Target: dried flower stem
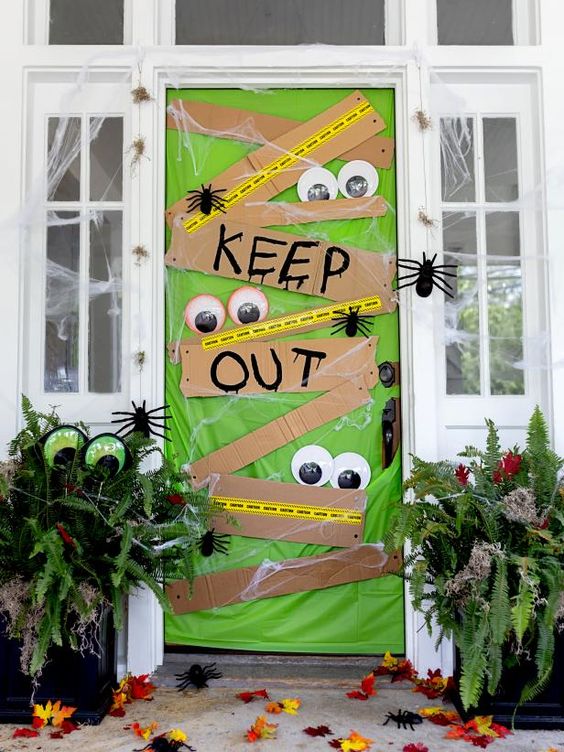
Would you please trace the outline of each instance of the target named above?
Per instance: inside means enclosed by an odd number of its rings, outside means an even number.
[[[417,123],[421,131],[425,131],[432,128],[432,121],[430,117],[424,110],[420,109],[415,111],[412,119]]]
[[[144,245],[137,245],[132,249],[132,253],[136,258],[136,265],[140,266],[142,261],[148,259],[150,255],[149,251],[145,247]]]

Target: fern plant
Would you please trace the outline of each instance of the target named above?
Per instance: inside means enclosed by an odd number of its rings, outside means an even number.
[[[564,488],[559,474],[564,462],[550,448],[548,429],[542,413],[537,406],[529,422],[526,445],[522,452],[516,447],[502,453],[497,429],[492,421],[487,421],[487,438],[485,452],[469,446],[459,454],[467,463],[426,462],[414,456],[412,474],[405,484],[406,496],[394,519],[386,541],[389,550],[397,549],[409,540],[411,548],[404,562],[404,576],[409,580],[413,606],[423,613],[430,634],[434,623],[440,626],[439,641],[453,635],[461,656],[460,697],[465,710],[476,705],[483,693],[495,694],[507,659],[533,657],[537,675],[523,688],[520,703],[533,698],[547,686],[552,671],[556,629],[564,630]]]
[[[21,667],[26,674],[38,676],[51,646],[67,644],[76,649],[96,649],[96,628],[105,609],[112,608],[116,628],[122,627],[124,595],[143,583],[151,589],[165,610],[171,609],[162,586],[169,575],[191,578],[194,544],[208,527],[209,507],[207,494],[193,491],[187,483],[186,475],[175,468],[151,439],[135,432],[125,440],[131,459],[115,477],[99,468],[86,467],[79,452],[65,465],[48,463],[40,440],[49,431],[61,425],[57,413],[43,414],[35,410],[24,396],[22,404],[25,426],[10,444],[10,459],[0,464],[0,612],[7,635],[22,640]],[[144,471],[141,466],[154,465],[159,461],[158,468]]]

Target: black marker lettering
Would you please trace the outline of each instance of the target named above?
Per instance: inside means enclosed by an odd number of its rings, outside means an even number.
[[[214,261],[213,268],[215,272],[220,271],[221,257],[224,252],[235,274],[241,274],[242,270],[235,258],[231,250],[228,248],[227,243],[236,240],[242,241],[243,232],[237,233],[226,239],[225,236],[225,232],[226,228],[224,224],[221,224],[217,250]]]
[[[261,284],[264,284],[264,277],[276,270],[274,266],[267,268],[257,268],[254,266],[255,258],[275,258],[277,255],[276,251],[271,253],[259,252],[257,249],[257,245],[260,241],[276,245],[286,245],[285,241],[274,240],[267,237],[255,236],[253,242],[249,263],[248,271],[249,281],[256,275],[261,277]]]
[[[264,381],[260,373],[257,360],[255,354],[251,354],[251,362],[254,376],[258,384],[263,388],[270,391],[277,391],[282,381],[282,365],[273,348],[270,348],[271,355],[276,368],[276,377],[272,383],[268,384]]]
[[[299,355],[303,355],[305,357],[305,361],[302,375],[301,386],[307,388],[311,371],[311,362],[315,357],[318,361],[316,370],[318,370],[322,360],[324,360],[327,356],[326,352],[320,351],[310,350],[298,347],[292,348],[292,352],[296,353],[294,360],[295,363]]]
[[[309,279],[309,274],[293,276],[288,274],[292,265],[296,264],[310,264],[310,258],[294,258],[297,251],[300,247],[308,248],[317,247],[320,241],[295,241],[292,245],[284,263],[281,269],[278,284],[284,284],[287,290],[290,282],[297,282],[296,290],[299,290],[305,280]]]
[[[327,282],[329,277],[339,275],[340,277],[342,273],[347,270],[350,264],[350,257],[348,253],[342,249],[337,247],[331,247],[326,250],[325,254],[322,283],[320,290],[321,294],[325,294],[327,287]],[[342,258],[342,265],[338,268],[332,269],[331,264],[333,255],[340,254]]]
[[[249,371],[242,357],[237,353],[229,351],[225,351],[217,356],[212,363],[210,371],[210,378],[214,386],[225,392],[233,392],[238,393],[240,389],[244,388],[247,383],[249,376]],[[218,371],[220,363],[227,358],[232,358],[241,368],[243,376],[242,381],[231,384],[221,382],[218,376]]]

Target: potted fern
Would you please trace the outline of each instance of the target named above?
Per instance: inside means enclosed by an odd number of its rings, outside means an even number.
[[[388,535],[387,544],[393,549],[410,540],[411,550],[404,562],[404,574],[409,580],[413,606],[423,613],[430,633],[434,623],[440,628],[439,640],[453,635],[457,651],[459,698],[463,712],[494,713],[501,723],[514,720],[517,727],[564,727],[564,681],[562,677],[564,614],[564,489],[560,475],[563,461],[551,450],[547,426],[541,411],[536,407],[529,423],[525,450],[502,451],[494,422],[487,421],[487,439],[485,452],[469,446],[460,454],[464,462],[426,462],[414,456],[412,474],[405,484],[407,493]]]
[[[168,574],[191,578],[193,544],[207,527],[208,507],[206,495],[193,493],[184,476],[164,457],[154,441],[137,430],[124,440],[111,433],[89,438],[84,426],[62,425],[56,413],[44,414],[35,411],[25,396],[22,403],[25,426],[9,446],[9,460],[0,463],[0,696],[0,721],[17,722],[30,717],[30,696],[37,702],[55,698],[79,706],[75,718],[98,723],[107,709],[115,680],[114,629],[122,629],[125,595],[143,583],[152,590],[165,610],[170,606],[161,586]],[[155,465],[154,457],[161,461],[156,469],[144,471],[141,466]]]

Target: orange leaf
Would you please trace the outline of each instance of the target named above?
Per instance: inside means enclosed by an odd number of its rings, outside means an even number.
[[[375,676],[373,672],[371,672],[361,680],[361,689],[366,695],[371,696],[376,695],[376,690],[374,689],[375,681]]]
[[[265,716],[258,716],[251,728],[246,732],[247,740],[250,742],[254,742],[263,739],[271,739],[275,738],[276,730],[279,724],[272,724],[267,721]]]
[[[137,736],[147,741],[154,731],[158,728],[158,722],[152,722],[148,727],[143,727],[137,722],[131,724],[130,728],[134,733]]]
[[[276,702],[268,702],[265,707],[265,711],[269,713],[278,714],[282,713],[283,708],[282,707],[280,703]]]
[[[58,700],[53,707],[52,725],[57,727],[62,726],[63,722],[70,718],[76,710],[76,707],[62,706]]]

